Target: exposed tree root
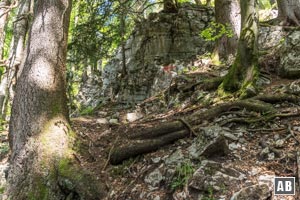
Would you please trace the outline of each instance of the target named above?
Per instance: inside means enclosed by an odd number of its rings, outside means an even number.
[[[249,123],[247,124],[263,121],[268,121],[278,117],[283,117],[298,116],[300,113],[284,114],[278,113],[276,109],[269,103],[274,103],[287,101],[295,103],[299,103],[299,97],[285,94],[278,95],[260,95],[250,99],[242,100],[221,104],[204,111],[198,111],[189,116],[169,122],[165,122],[157,126],[143,129],[135,133],[130,133],[128,143],[114,149],[111,154],[109,159],[111,164],[119,164],[124,160],[138,155],[154,151],[165,145],[169,144],[179,139],[189,136],[190,134],[197,135],[194,131],[194,127],[198,126],[205,120],[211,120],[231,110],[244,110],[257,112],[261,114],[245,118],[239,118],[229,119],[226,123],[232,122],[245,123]]]
[[[187,137],[189,134],[189,130],[185,129],[178,131],[169,133],[162,136],[156,139],[137,140],[129,143],[115,149],[112,153],[110,157],[110,163],[113,164],[118,164],[127,159],[138,155],[151,152],[156,150],[165,145],[170,144],[175,141],[179,139]]]

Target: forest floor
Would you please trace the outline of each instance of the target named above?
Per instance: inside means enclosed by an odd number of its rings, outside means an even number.
[[[138,132],[148,127],[157,127],[166,122],[186,116],[200,110],[204,111],[219,103],[214,103],[205,106],[201,104],[184,101],[180,105],[169,109],[150,104],[156,108],[134,122],[128,122],[125,116],[133,110],[123,109],[115,105],[111,105],[101,109],[94,116],[73,118],[73,127],[81,137],[86,150],[82,158],[82,163],[104,180],[109,190],[109,199],[131,200],[140,199],[191,199],[189,185],[192,181],[193,174],[198,169],[205,158],[201,157],[197,158],[191,156],[191,148],[198,139],[192,135],[164,146],[155,151],[129,159],[118,165],[111,165],[109,161],[112,151],[120,145],[124,146],[132,141],[128,139],[131,133]],[[295,177],[299,182],[300,172],[299,154],[300,130],[300,115],[299,102],[282,101],[274,103],[273,107],[278,111],[279,115],[271,120],[261,120],[251,123],[240,123],[236,121],[228,122],[230,118],[236,117],[235,112],[225,112],[211,120],[202,122],[201,127],[214,135],[214,131],[218,131],[218,127],[232,134],[228,140],[230,153],[223,156],[214,156],[209,159],[229,168],[236,170],[245,176],[237,185],[228,183],[224,180],[222,188],[212,187],[202,191],[203,195],[199,199],[211,200],[216,199],[228,199],[241,189],[252,184],[264,182],[271,182],[275,176],[282,177]],[[264,87],[260,94],[276,94],[289,93],[289,88],[299,92],[299,82],[280,78],[275,75],[270,75],[272,81]],[[270,188],[270,195],[267,199],[298,199],[294,196],[274,196]],[[119,119],[117,123],[103,123],[102,118],[112,116]],[[216,91],[204,94],[215,98],[211,102],[221,101],[220,99],[216,100]],[[262,114],[251,111],[250,115],[260,118]],[[244,116],[249,111],[242,110]]]
[[[216,100],[217,96],[215,91],[204,93],[212,98],[211,103],[204,105],[200,102],[192,103],[185,100],[178,106],[166,107],[151,105],[155,108],[133,122],[126,121],[126,114],[133,112],[133,109],[125,109],[117,105],[111,104],[99,109],[91,116],[83,116],[72,119],[72,126],[81,142],[81,151],[77,158],[83,167],[92,171],[98,179],[106,184],[108,191],[108,199],[116,200],[143,199],[156,200],[163,199],[192,199],[190,186],[193,179],[193,175],[206,159],[199,155],[193,156],[192,150],[198,140],[198,136],[190,135],[171,144],[162,146],[158,150],[129,159],[118,165],[111,165],[109,161],[112,151],[120,145],[125,145],[131,142],[128,138],[131,133],[140,131],[147,127],[157,127],[166,122],[189,115],[200,110],[204,111],[218,104],[221,100]],[[226,132],[230,137],[226,139],[229,150],[229,154],[213,156],[209,159],[241,173],[244,177],[234,184],[229,183],[225,179],[220,188],[212,184],[212,188],[200,189],[199,195],[205,200],[222,199],[229,199],[235,193],[247,186],[271,179],[275,176],[286,177],[295,177],[299,182],[300,172],[300,151],[299,147],[300,139],[300,115],[299,102],[278,101],[273,106],[281,115],[269,120],[262,120],[251,123],[241,123],[229,120],[238,116],[234,109],[217,116],[211,120],[201,122],[201,129],[212,135],[221,130]],[[291,87],[300,87],[298,81],[279,78],[275,75],[271,75],[271,83],[264,87],[260,94],[276,94],[288,92]],[[4,176],[3,170],[6,166],[7,156],[9,152],[7,136],[7,131],[3,130],[0,135],[0,172]],[[243,109],[241,115],[254,116],[259,119],[262,113],[249,112]],[[281,196],[281,199],[297,199],[293,196]],[[279,199],[270,192],[268,199]],[[117,121],[108,119],[117,118]],[[202,149],[207,145],[203,144]]]

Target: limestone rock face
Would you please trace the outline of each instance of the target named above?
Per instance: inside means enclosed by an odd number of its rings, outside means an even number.
[[[126,62],[127,74],[126,79],[120,79],[122,68],[122,53],[120,49],[116,55],[105,67],[103,71],[103,81],[102,96],[114,99],[121,103],[137,103],[142,101],[148,97],[169,86],[173,76],[183,67],[182,63],[186,61],[190,61],[198,55],[200,55],[210,50],[213,46],[211,42],[207,42],[199,35],[201,31],[207,27],[214,17],[213,10],[209,8],[200,7],[195,5],[185,4],[178,9],[178,13],[153,13],[149,15],[149,18],[138,24],[126,44]]]
[[[282,28],[282,26],[268,26],[266,27],[260,27],[259,31],[259,35],[258,40],[259,45],[258,45],[260,50],[269,50],[277,46],[280,46],[282,38],[284,38],[285,34],[285,33]]]
[[[281,49],[280,70],[280,75],[284,77],[291,78],[299,78],[300,76],[300,58],[299,54],[300,50],[300,31],[296,30],[296,31],[289,32],[286,37]]]

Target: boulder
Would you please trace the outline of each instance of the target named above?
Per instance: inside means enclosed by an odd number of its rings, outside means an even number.
[[[300,48],[300,30],[296,30],[294,31],[289,32],[285,39],[281,49],[280,60],[280,68],[279,75],[283,77],[290,78],[299,78],[300,76],[300,58],[299,54]]]

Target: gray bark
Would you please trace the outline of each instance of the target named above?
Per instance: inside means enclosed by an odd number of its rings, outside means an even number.
[[[230,38],[225,35],[218,39],[217,43],[216,50],[220,58],[222,58],[227,59],[230,54],[235,55],[238,43],[239,35],[240,35],[241,23],[240,7],[239,2],[238,0],[215,0],[215,8],[216,22],[225,25],[229,25],[233,32],[233,37]]]
[[[57,200],[64,199],[100,199],[103,195],[103,189],[98,182],[94,181],[93,177],[77,166],[74,157],[75,152],[71,149],[74,145],[74,134],[70,129],[68,115],[66,92],[66,82],[65,78],[66,66],[67,37],[71,7],[71,0],[53,0],[49,1],[39,0],[35,0],[34,9],[34,16],[31,29],[29,35],[25,60],[20,64],[23,66],[16,87],[16,94],[13,103],[9,131],[9,138],[10,146],[12,151],[10,159],[10,168],[8,176],[8,194],[10,199],[37,199]]]
[[[8,64],[5,76],[2,79],[0,85],[0,115],[2,119],[5,119],[6,109],[7,104],[12,101],[13,95],[13,91],[12,87],[16,84],[16,75],[24,53],[26,36],[28,31],[30,14],[31,8],[31,0],[22,0],[19,6],[18,13],[15,19],[13,37],[11,44],[10,50],[10,54],[8,60]]]
[[[231,67],[228,73],[223,82],[223,88],[227,91],[235,92],[239,90],[239,96],[243,97],[247,96],[248,88],[255,86],[255,81],[258,75],[257,56],[258,46],[257,48],[258,36],[258,21],[256,9],[256,0],[240,0],[241,10],[241,32],[237,52],[237,56],[234,63]]]
[[[298,0],[277,0],[278,8],[278,19],[288,25],[295,25],[300,26],[300,1]]]
[[[6,25],[9,12],[8,13],[8,8],[4,8],[7,7],[10,5],[10,1],[6,0],[2,0],[0,3],[0,60],[3,60],[3,55],[5,36],[5,27]]]

